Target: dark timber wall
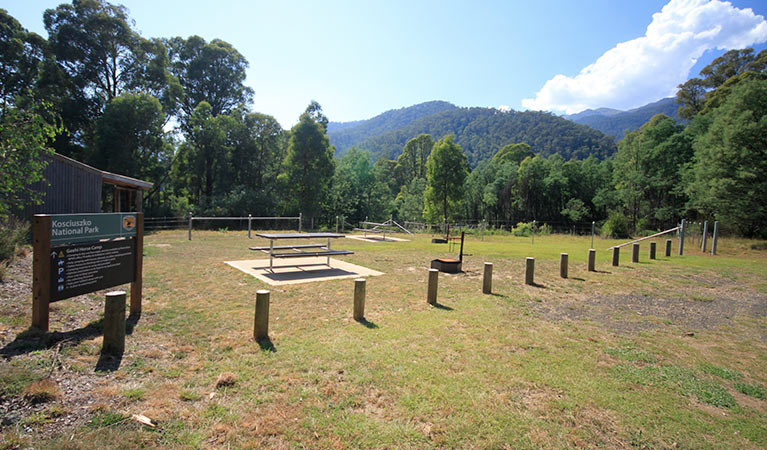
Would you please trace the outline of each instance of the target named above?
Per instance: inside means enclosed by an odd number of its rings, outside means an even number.
[[[21,212],[20,217],[30,221],[34,214],[60,214],[97,213],[101,212],[102,180],[101,172],[84,164],[59,155],[54,155],[47,159],[49,163],[44,171],[45,182],[30,185],[34,190],[44,192],[43,202],[39,205],[29,205]]]

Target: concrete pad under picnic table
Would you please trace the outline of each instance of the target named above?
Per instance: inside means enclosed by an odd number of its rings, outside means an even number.
[[[372,234],[364,235],[346,235],[346,239],[353,239],[368,242],[386,242],[390,241],[395,242],[409,242],[409,240],[407,239],[393,237],[387,234],[385,240],[380,234]]]
[[[283,285],[362,277],[383,275],[383,273],[361,266],[331,258],[329,268],[326,257],[300,257],[287,260],[273,259],[273,272],[269,268],[269,259],[230,261],[225,261],[225,263],[250,275],[270,285]]]

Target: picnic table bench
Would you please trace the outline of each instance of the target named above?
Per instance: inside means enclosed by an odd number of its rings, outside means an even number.
[[[270,246],[264,246],[250,247],[249,250],[260,251],[269,254],[270,258],[269,270],[273,272],[273,258],[317,257],[326,256],[327,260],[326,265],[330,266],[330,256],[354,254],[354,251],[332,249],[331,244],[331,239],[341,238],[346,237],[342,234],[330,233],[263,233],[255,235],[270,240]],[[327,239],[327,243],[280,245],[274,245],[274,241],[284,240],[289,239]],[[306,249],[320,249],[317,251],[306,251]]]

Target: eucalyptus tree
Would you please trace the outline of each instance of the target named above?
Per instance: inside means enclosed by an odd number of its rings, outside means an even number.
[[[427,160],[426,169],[427,186],[424,195],[425,202],[424,215],[427,219],[433,221],[439,219],[447,220],[452,217],[455,208],[463,198],[464,192],[464,183],[469,171],[468,160],[460,146],[454,142],[454,135],[448,135],[435,144]]]
[[[208,42],[200,36],[192,36],[188,38],[176,37],[164,41],[168,48],[171,73],[178,78],[184,92],[184,96],[181,106],[182,119],[185,124],[200,103],[204,101],[210,105],[210,113],[213,117],[230,112],[240,104],[249,104],[252,100],[254,90],[244,85],[246,70],[249,65],[245,57],[236,50],[230,43],[217,39]]]
[[[44,39],[35,33],[28,32],[15,18],[8,14],[6,10],[0,8],[0,107],[4,108],[17,103],[17,97],[27,95],[36,82],[46,43]]]
[[[299,121],[291,130],[286,157],[283,165],[284,171],[279,178],[288,195],[286,199],[286,209],[296,212],[302,212],[308,217],[314,217],[321,211],[327,200],[331,180],[335,169],[334,148],[330,144],[323,125],[313,119],[308,110],[300,116]]]

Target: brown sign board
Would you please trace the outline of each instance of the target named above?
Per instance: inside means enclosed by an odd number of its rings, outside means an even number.
[[[131,239],[121,239],[117,240],[96,242],[55,247],[51,248],[50,271],[50,301],[52,302],[135,281],[135,241]]]
[[[124,214],[35,215],[33,223],[33,293],[32,326],[44,331],[49,329],[49,303],[131,282],[130,315],[138,315],[141,311],[142,274],[143,258],[143,212]]]

